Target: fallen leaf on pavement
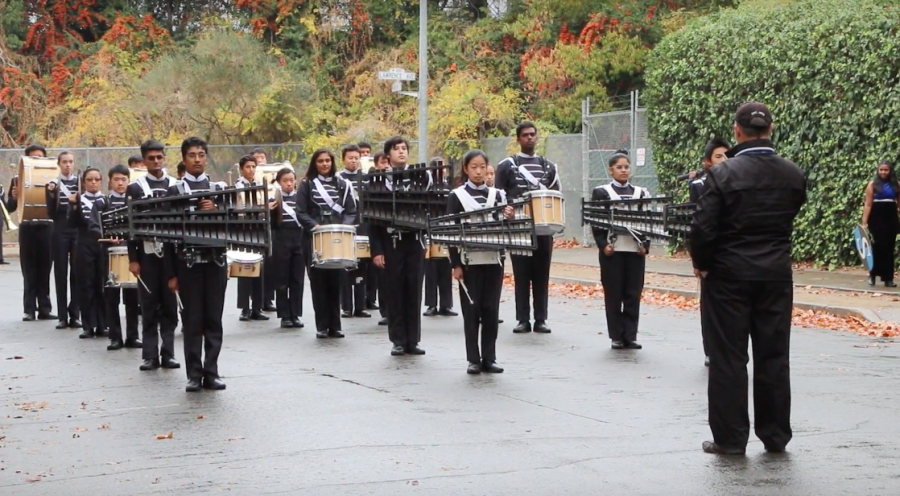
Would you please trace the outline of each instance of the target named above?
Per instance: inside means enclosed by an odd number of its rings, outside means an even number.
[[[204,417],[204,415],[200,414],[199,413],[196,417],[196,419],[203,419]]]
[[[229,441],[239,440],[246,439],[242,436],[234,436],[227,439]]]
[[[30,483],[42,481],[42,477],[39,475],[36,476],[27,478],[26,477],[25,481]]]
[[[157,440],[172,439],[173,437],[173,431],[170,431],[166,434],[158,434],[155,436]]]

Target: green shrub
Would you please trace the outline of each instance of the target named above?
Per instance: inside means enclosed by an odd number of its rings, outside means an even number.
[[[829,2],[797,0],[781,6],[772,1],[749,3],[689,22],[685,28],[664,38],[652,52],[646,74],[649,121],[654,155],[663,192],[686,198],[686,185],[674,177],[700,165],[704,143],[714,134],[733,140],[733,114],[740,103],[757,99],[770,107],[775,121],[774,141],[779,153],[806,171],[809,179],[808,202],[795,223],[793,255],[796,260],[807,260],[830,266],[859,262],[852,245],[851,228],[861,220],[864,187],[874,175],[878,160],[897,161],[900,148],[900,89],[897,82],[900,69],[900,13],[881,2],[869,0],[834,0]]]

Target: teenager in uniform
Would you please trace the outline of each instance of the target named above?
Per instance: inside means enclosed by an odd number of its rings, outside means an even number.
[[[121,288],[121,299],[124,303],[126,307],[126,321],[128,322],[128,308],[129,306],[134,310],[135,320],[141,313],[138,289],[136,288]],[[129,171],[128,180],[126,183],[126,188],[132,177],[131,171],[146,171],[143,160],[140,154],[129,156],[127,163]],[[114,299],[119,300],[119,290],[116,290]],[[118,317],[118,303],[116,303],[116,314]],[[181,172],[183,173],[183,166]]]
[[[68,216],[70,200],[74,198],[78,190],[79,177],[73,172],[75,162],[73,153],[64,150],[57,158],[60,174],[59,178],[51,179],[46,186],[46,203],[49,216],[53,221],[51,248],[54,264],[55,283],[59,321],[56,329],[80,328],[78,299],[76,293],[75,271],[69,268],[74,262],[77,229],[70,222]],[[72,291],[67,305],[67,299],[69,287]]]
[[[512,332],[519,333],[527,333],[533,330],[530,321],[531,313],[529,293],[533,293],[534,307],[534,324],[533,331],[538,333],[550,333],[551,329],[546,324],[548,313],[548,287],[553,245],[553,236],[537,236],[537,249],[530,255],[511,255],[515,284],[516,316],[518,323]],[[520,152],[501,161],[497,166],[495,181],[496,187],[505,191],[508,201],[514,201],[521,199],[527,191],[547,189],[559,191],[560,187],[557,166],[535,152],[537,141],[537,129],[534,123],[525,121],[519,124],[516,131]]]
[[[184,351],[187,379],[186,392],[196,392],[202,389],[224,390],[227,386],[220,378],[218,371],[218,358],[221,351],[223,336],[222,318],[227,281],[226,254],[225,248],[197,247],[167,243],[165,260],[168,279],[168,288],[179,296],[183,306]],[[202,138],[189,137],[181,144],[181,153],[186,169],[184,178],[168,190],[168,197],[179,196],[202,192],[225,190],[225,184],[212,182],[205,172],[208,159],[208,145]],[[177,209],[185,209],[192,212],[215,210],[225,199],[194,199],[175,201],[172,206]]]
[[[138,294],[136,288],[121,288],[121,299],[119,287],[105,286],[107,275],[109,270],[108,261],[108,244],[103,242],[101,257],[102,266],[103,296],[105,311],[105,320],[109,330],[109,337],[110,343],[106,349],[111,351],[126,348],[142,348],[142,344],[138,337]],[[92,209],[89,225],[89,233],[93,240],[99,242],[102,236],[102,213],[126,206],[126,190],[129,182],[130,172],[129,168],[122,165],[116,165],[110,169],[108,174],[109,180],[109,193],[95,202]],[[126,319],[126,330],[124,342],[122,333],[119,303],[124,298]]]
[[[178,179],[179,180],[183,179],[186,173],[186,167],[184,163],[185,162],[179,162],[176,167],[177,180]]]
[[[240,321],[248,321],[252,320],[263,321],[268,321],[269,317],[262,313],[264,290],[264,279],[261,272],[261,277],[244,277],[238,278],[238,286],[237,305],[241,310]],[[256,162],[252,156],[243,156],[239,161],[239,169],[241,176],[233,185],[238,188],[252,187],[262,185],[255,182]]]
[[[21,221],[18,228],[20,265],[24,280],[23,295],[24,316],[22,321],[34,321],[36,312],[38,320],[51,320],[58,318],[52,314],[52,304],[50,298],[50,274],[53,260],[51,250],[51,243],[53,224],[48,220]],[[10,215],[18,209],[18,185],[19,179],[16,175],[11,181],[6,206]],[[33,144],[24,149],[24,156],[29,157],[46,157],[46,151],[44,147],[38,144]]]
[[[393,346],[391,355],[398,356],[406,354],[415,355],[424,355],[425,351],[418,346],[421,339],[421,304],[424,273],[424,233],[420,231],[395,229],[372,225],[370,239],[374,265],[385,269],[384,274],[385,281],[383,290],[387,293],[389,336]],[[404,138],[397,136],[385,141],[384,152],[389,160],[390,166],[388,170],[408,170],[408,141]],[[393,188],[406,188],[412,180],[408,178],[391,183]]]
[[[274,282],[277,276],[274,272],[278,269],[274,265],[272,256],[266,256],[263,265],[265,270],[263,274],[264,280],[264,286],[263,311],[268,312],[276,312],[276,287],[268,282],[270,280]],[[265,149],[258,147],[252,150],[250,154],[254,159],[258,167],[267,164],[268,155]],[[297,327],[302,327],[302,323],[301,325]]]
[[[432,257],[425,260],[424,265],[424,286],[425,296],[424,301],[426,309],[422,316],[431,317],[439,315],[444,316],[455,316],[459,315],[452,310],[453,304],[451,267],[450,258]],[[429,166],[433,167],[444,161],[439,156],[429,160]]]
[[[638,240],[626,230],[612,232],[594,227],[592,231],[598,249],[608,331],[612,349],[642,349],[641,345],[636,341],[640,311],[640,301],[643,288],[646,257],[650,244],[643,240]],[[609,173],[614,181],[597,187],[592,191],[592,201],[615,200],[651,197],[648,190],[633,185],[628,181],[631,174],[630,163],[626,150],[618,150],[609,160]]]
[[[728,151],[728,159],[710,170],[692,222],[689,248],[696,276],[703,277],[706,291],[701,301],[709,326],[706,334],[710,356],[708,387],[709,419],[713,440],[702,443],[703,452],[725,455],[741,455],[745,453],[750,431],[748,408],[748,343],[752,338],[753,388],[755,432],[768,452],[782,453],[791,439],[790,338],[793,297],[791,254],[793,222],[806,200],[806,181],[804,172],[790,161],[778,156],[770,138],[773,128],[772,112],[760,102],[743,104],[736,112],[734,130],[737,145]]]
[[[272,271],[273,277],[272,285],[276,288],[277,315],[281,320],[281,328],[301,328],[305,325],[301,322],[305,272],[305,263],[303,247],[303,231],[297,211],[296,175],[291,168],[285,167],[278,171],[275,180],[281,190],[280,217],[273,216],[273,246],[271,262],[277,269]]]
[[[372,148],[370,143],[366,142],[361,142],[356,145],[361,157],[367,157],[371,155],[371,150]]]
[[[460,282],[460,298],[463,315],[469,374],[478,374],[482,372],[501,373],[504,369],[496,365],[496,341],[498,334],[498,320],[503,274],[499,251],[466,251],[450,246],[450,258],[452,266],[452,277]],[[506,203],[505,194],[500,190],[487,186],[485,181],[488,159],[482,150],[470,150],[463,158],[460,177],[460,185],[452,191],[448,201],[448,215],[494,207]],[[513,207],[507,206],[504,212],[509,219],[513,214]],[[479,329],[481,336],[481,345],[479,350]]]
[[[138,290],[141,310],[143,341],[141,371],[149,371],[161,367],[173,369],[179,368],[180,364],[175,360],[174,333],[178,323],[177,303],[174,294],[168,290],[163,243],[131,241],[128,245],[129,263],[129,271],[140,279]],[[140,145],[141,154],[147,173],[128,186],[126,190],[127,201],[166,196],[170,187],[178,181],[166,173],[165,160],[165,146],[156,140],[148,140]]]
[[[485,178],[485,183],[488,187],[495,188],[495,176],[496,170],[495,166],[489,163],[487,166]],[[504,251],[501,251],[501,266],[505,267],[506,255],[505,249]],[[498,318],[498,323],[500,324],[504,323],[504,320]]]
[[[329,337],[342,338],[340,308],[340,287],[343,270],[319,268],[313,265],[312,246],[312,230],[320,225],[337,224],[352,225],[356,223],[356,204],[352,185],[337,175],[334,155],[328,149],[319,149],[312,155],[306,176],[298,187],[297,211],[300,222],[304,229],[304,248],[310,281],[317,331],[317,338],[325,338]]]
[[[367,275],[370,264],[370,259],[359,259],[357,269],[350,271],[342,271],[341,278],[341,304],[343,311],[341,317],[346,318],[356,317],[367,318],[371,317],[370,313],[366,312],[367,304]],[[350,145],[342,149],[342,162],[345,168],[339,172],[338,176],[349,184],[352,192],[360,179],[364,174],[359,170],[360,162],[360,149],[354,145]],[[368,224],[357,224],[357,236],[369,236]]]
[[[375,265],[374,263],[370,263],[367,281],[367,305],[369,309],[378,309],[381,318],[378,322],[378,326],[388,326],[387,309],[388,305],[386,301],[387,296],[385,286],[386,279],[384,275],[384,269]],[[377,151],[373,157],[373,163],[372,170],[377,171],[383,171],[388,169],[390,165],[387,155],[382,151]],[[371,227],[369,227],[370,245],[371,252],[372,233]]]
[[[103,287],[105,279],[102,246],[90,232],[90,219],[94,204],[103,198],[102,189],[102,175],[98,169],[88,167],[82,175],[83,191],[69,198],[68,221],[77,231],[73,269],[77,286],[73,289],[73,293],[77,291],[82,317],[83,331],[78,337],[83,339],[106,335],[105,310],[103,295]]]

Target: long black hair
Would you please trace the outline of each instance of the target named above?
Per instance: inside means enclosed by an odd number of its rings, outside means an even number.
[[[332,166],[328,177],[333,177],[336,173],[336,163],[334,154],[328,149],[324,148],[320,148],[313,153],[305,176],[310,182],[318,176],[318,172],[316,162],[319,156],[323,154],[328,154],[332,162]]]
[[[488,165],[489,164],[489,160],[485,152],[479,149],[472,149],[466,153],[463,157],[460,169],[460,173],[456,181],[455,186],[457,187],[466,183],[469,179],[466,173],[466,168],[473,159],[477,157],[482,157]]]
[[[885,183],[889,184],[892,188],[895,195],[900,194],[900,182],[898,182],[898,178],[893,164],[888,161],[881,161],[878,165],[878,169],[883,165],[887,165],[890,171],[887,180],[882,179],[879,174],[877,168],[873,182],[873,192],[877,194],[881,192]]]

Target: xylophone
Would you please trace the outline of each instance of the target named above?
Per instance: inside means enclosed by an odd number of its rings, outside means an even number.
[[[410,165],[408,169],[368,173],[357,179],[356,188],[359,205],[358,209],[361,222],[397,229],[418,230],[427,230],[430,218],[438,217],[445,214],[453,175],[453,168],[438,161],[437,165],[429,166],[422,164]]]
[[[506,250],[513,255],[528,254],[537,248],[537,238],[535,222],[527,212],[530,201],[521,201],[511,204],[514,210],[514,219],[506,219],[503,214],[505,205],[456,214],[439,216],[428,220],[428,236],[432,244],[452,246],[473,250]]]
[[[673,197],[654,197],[648,198],[593,201],[582,200],[582,225],[588,225],[617,233],[628,233],[638,238],[668,242],[674,239],[686,237],[690,230],[692,216],[697,206],[691,203],[673,204]]]

